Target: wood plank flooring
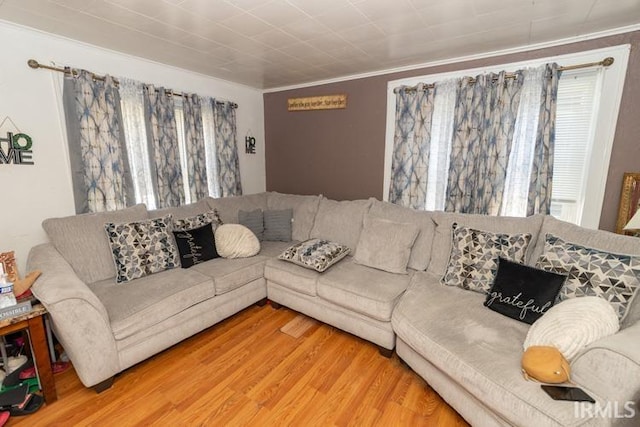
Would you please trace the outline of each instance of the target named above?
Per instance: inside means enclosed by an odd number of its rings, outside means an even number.
[[[468,426],[466,422],[431,389],[427,384],[395,355],[390,360],[381,356],[374,345],[318,321],[297,339],[278,330],[296,317],[297,313],[285,308],[277,310],[267,305],[263,307],[253,306],[185,341],[133,367],[116,377],[113,387],[99,395],[84,387],[72,369],[55,376],[59,400],[28,416],[11,418],[7,426],[83,426],[172,425],[239,426]]]

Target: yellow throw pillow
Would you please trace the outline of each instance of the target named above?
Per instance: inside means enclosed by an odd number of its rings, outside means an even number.
[[[532,379],[543,383],[556,384],[569,382],[570,378],[570,366],[568,362],[557,348],[548,346],[530,346],[524,353],[522,357],[522,367],[523,373],[527,379]]]

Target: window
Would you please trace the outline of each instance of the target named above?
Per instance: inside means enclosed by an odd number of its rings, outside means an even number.
[[[488,68],[464,70],[448,73],[410,78],[388,82],[387,109],[387,125],[385,155],[384,199],[388,199],[395,120],[395,97],[392,89],[402,85],[412,86],[417,84],[439,82],[439,87],[445,80],[504,70],[516,70],[551,62],[555,62],[563,66],[601,61],[605,57],[614,57],[614,63],[605,69],[597,67],[565,71],[559,80],[551,214],[561,219],[592,228],[598,228],[610,155],[629,53],[629,45],[614,47],[526,62],[499,65]],[[448,169],[448,155],[451,136],[452,115],[451,110],[454,99],[449,91],[442,91],[449,95],[435,99],[431,131],[432,141],[427,189],[426,210],[443,210],[444,198]],[[527,186],[517,174],[526,169],[528,155],[526,146],[520,140],[528,138],[535,123],[519,118],[522,122],[515,125],[517,129],[510,161],[517,157],[518,171],[511,179],[511,187],[521,192]],[[503,215],[523,215],[517,203],[511,203],[510,211],[501,211]],[[534,116],[533,112],[522,111],[522,107],[519,111],[519,117]],[[509,201],[514,199],[516,192],[509,195]]]
[[[594,128],[598,107],[596,100],[599,93],[599,86],[602,69],[597,68],[570,71],[563,73],[559,81],[556,120],[556,131],[551,214],[560,219],[571,222],[578,223],[582,213],[586,189],[587,160],[593,142]]]

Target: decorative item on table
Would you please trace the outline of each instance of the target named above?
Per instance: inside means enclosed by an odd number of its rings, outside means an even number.
[[[13,292],[13,283],[8,281],[8,276],[4,271],[0,275],[0,309],[15,306],[17,302]]]
[[[37,278],[41,275],[41,271],[37,270],[28,273],[24,278],[20,278],[15,259],[15,255],[13,251],[0,253],[0,275],[4,272],[7,276],[7,281],[13,284],[13,292],[16,298],[19,299],[23,296],[27,297],[31,297],[30,289]]]

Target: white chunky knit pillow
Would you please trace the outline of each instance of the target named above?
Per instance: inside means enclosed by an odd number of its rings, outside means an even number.
[[[531,346],[549,346],[556,347],[569,362],[573,359],[582,349],[598,339],[614,334],[619,330],[619,321],[616,312],[610,303],[603,298],[591,296],[567,299],[551,307],[545,314],[532,324],[527,334],[524,344],[524,350]]]
[[[242,258],[254,256],[260,251],[260,242],[254,233],[248,228],[239,224],[225,224],[218,227],[215,231],[215,241],[216,249],[219,255],[224,258]]]

